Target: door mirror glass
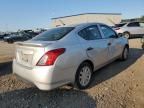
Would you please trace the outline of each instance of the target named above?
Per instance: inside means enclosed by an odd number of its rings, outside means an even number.
[[[116,35],[112,35],[108,38],[118,38],[118,36]]]
[[[123,35],[124,34],[120,33],[119,32],[118,37],[122,37]]]

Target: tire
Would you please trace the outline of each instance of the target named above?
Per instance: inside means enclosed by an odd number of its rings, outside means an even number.
[[[130,37],[130,33],[126,32],[123,33],[123,34],[125,38],[129,39]]]
[[[92,72],[93,74],[92,66],[87,62],[85,62],[81,64],[78,69],[76,73],[75,84],[76,88],[80,89],[84,89],[88,88],[91,82],[92,78]]]
[[[128,59],[129,50],[130,49],[126,46],[123,51],[122,53],[121,60],[124,61]]]
[[[9,40],[10,45],[11,44],[15,42],[13,40]]]

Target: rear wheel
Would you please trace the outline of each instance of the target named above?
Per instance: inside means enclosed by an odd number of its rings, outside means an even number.
[[[126,60],[128,59],[129,52],[129,48],[127,47],[125,47],[122,54],[121,60],[125,61]]]
[[[13,40],[11,39],[7,40],[7,42],[11,44],[12,42],[13,44]]]
[[[87,62],[85,62],[81,64],[78,69],[76,75],[75,83],[78,89],[85,89],[90,85],[92,77],[92,71],[93,73],[92,66]]]

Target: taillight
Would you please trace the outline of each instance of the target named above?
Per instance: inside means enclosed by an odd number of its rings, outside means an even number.
[[[51,50],[44,54],[40,60],[38,61],[37,66],[48,66],[53,65],[58,57],[59,56],[65,52],[65,48],[59,48],[61,49],[57,49]]]

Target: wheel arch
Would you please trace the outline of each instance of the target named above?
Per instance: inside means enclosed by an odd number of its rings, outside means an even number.
[[[122,33],[129,33],[130,35],[130,32],[129,31],[125,31]]]
[[[84,60],[83,63],[82,61],[78,67],[79,68],[81,64],[85,63],[86,62],[90,64],[92,68],[93,72],[94,70],[94,65],[92,61],[87,59],[88,60]]]
[[[80,82],[77,82],[79,78],[78,79],[78,75],[79,71],[78,71],[81,66],[85,63],[91,64],[90,65],[92,69],[92,73],[94,72],[93,69],[94,71],[94,66],[92,61],[90,60],[83,60],[85,61],[81,62],[77,69],[75,76],[75,81],[74,79],[73,86],[74,86],[79,89],[86,89],[89,85],[91,82],[90,80],[89,84],[84,87],[83,87],[78,83]],[[93,74],[91,74],[91,75],[92,75]]]
[[[130,35],[132,34],[128,31],[124,31],[123,34],[126,33],[128,33]]]

